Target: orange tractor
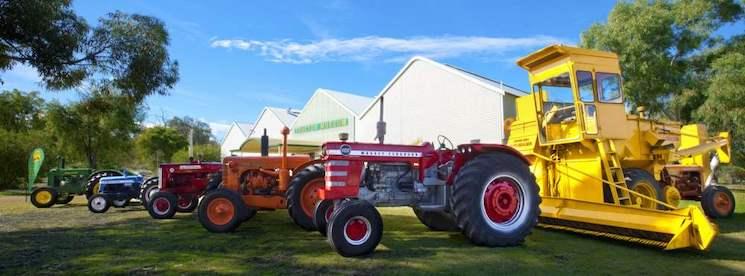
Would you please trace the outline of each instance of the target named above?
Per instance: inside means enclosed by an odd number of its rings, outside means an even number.
[[[269,140],[265,132],[261,139],[261,156],[244,157],[238,156],[224,157],[223,162],[223,175],[222,182],[218,189],[208,192],[200,202],[198,208],[198,217],[201,224],[210,232],[224,233],[233,231],[243,222],[254,216],[258,210],[288,209],[289,214],[293,221],[302,228],[308,230],[316,230],[312,218],[316,202],[319,200],[317,191],[324,188],[324,181],[322,177],[310,182],[291,181],[291,176],[298,174],[311,174],[323,175],[323,164],[312,160],[310,154],[287,156],[287,136],[290,130],[285,127],[282,131],[282,156],[268,156]]]

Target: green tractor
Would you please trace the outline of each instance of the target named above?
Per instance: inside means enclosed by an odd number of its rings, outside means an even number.
[[[65,168],[65,160],[61,156],[58,160],[58,164],[57,168],[50,169],[47,175],[47,182],[46,186],[33,186],[29,185],[28,189],[31,195],[30,198],[32,204],[38,208],[47,208],[57,204],[66,204],[72,201],[75,195],[85,195],[88,199],[99,191],[98,186],[100,178],[108,176],[122,176],[122,172],[114,170],[102,170],[98,171],[88,168]],[[35,181],[31,178],[30,183]]]

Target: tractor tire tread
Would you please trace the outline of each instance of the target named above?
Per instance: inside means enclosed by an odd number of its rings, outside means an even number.
[[[324,177],[325,171],[322,164],[315,164],[305,168],[293,176],[288,186],[288,189],[286,193],[287,204],[287,208],[289,215],[295,224],[296,224],[306,231],[311,231],[316,230],[312,217],[308,217],[302,209],[300,192],[301,193],[303,186],[310,182],[312,180],[320,177]]]
[[[539,189],[534,176],[522,160],[511,154],[500,152],[482,153],[466,163],[456,176],[454,183],[453,198],[453,210],[458,227],[465,236],[474,244],[488,246],[515,246],[524,243],[525,237],[532,233],[533,228],[537,225],[540,211],[541,198],[538,194]],[[495,235],[491,233],[491,228],[484,219],[481,210],[482,199],[473,195],[480,195],[486,183],[482,183],[493,175],[500,172],[507,172],[512,174],[511,176],[528,183],[523,187],[525,196],[530,197],[531,204],[526,208],[528,220],[511,233],[502,233]],[[473,202],[474,198],[478,201]],[[474,203],[478,203],[476,207]]]

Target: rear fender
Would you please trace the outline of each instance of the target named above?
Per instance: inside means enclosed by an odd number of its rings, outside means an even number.
[[[323,164],[324,162],[324,160],[320,159],[314,159],[316,160],[311,160],[304,163],[300,165],[293,169],[292,168],[293,175],[298,172],[310,166],[317,164]]]
[[[455,155],[453,168],[447,179],[447,184],[450,185],[454,182],[455,177],[463,166],[472,159],[481,154],[496,152],[503,152],[514,156],[523,161],[526,165],[530,165],[530,161],[523,155],[520,152],[509,146],[500,144],[464,144],[459,145]]]

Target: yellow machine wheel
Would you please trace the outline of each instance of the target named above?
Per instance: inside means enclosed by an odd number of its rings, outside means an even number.
[[[678,206],[682,197],[678,189],[670,185],[668,185],[663,188],[663,193],[665,198],[665,202],[673,206]]]
[[[47,208],[53,206],[56,202],[58,195],[55,189],[47,187],[41,187],[33,190],[31,197],[31,202],[35,207],[40,208]]]
[[[640,169],[635,169],[626,169],[624,173],[627,179],[627,184],[628,188],[636,192],[651,198],[655,198],[659,201],[665,202],[666,200],[661,185],[654,178],[651,174],[644,170]],[[631,199],[634,204],[640,202],[642,208],[655,209],[664,209],[664,207],[656,202],[633,194],[631,194]]]

